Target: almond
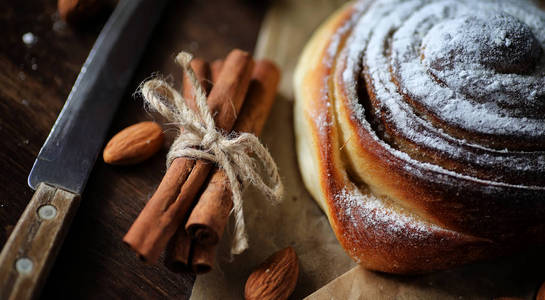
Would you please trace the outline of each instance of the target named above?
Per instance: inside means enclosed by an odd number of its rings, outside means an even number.
[[[250,300],[259,299],[263,300],[268,299],[287,299],[293,291],[296,285],[299,271],[298,260],[295,252],[292,247],[288,247],[275,253],[259,266],[253,272],[249,277],[245,286],[245,299]]]
[[[163,132],[161,127],[157,123],[148,121],[135,124],[124,129],[118,133],[109,141],[104,150],[103,155],[104,161],[109,164],[120,165],[126,165],[139,163],[147,159],[156,153],[163,146]]]

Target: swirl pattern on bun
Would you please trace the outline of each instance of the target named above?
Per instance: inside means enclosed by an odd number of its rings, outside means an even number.
[[[414,0],[382,0],[349,3],[328,19],[315,33],[303,52],[295,73],[295,119],[298,159],[305,184],[327,215],[339,241],[354,259],[368,268],[392,273],[416,273],[448,268],[455,265],[506,254],[545,240],[545,13],[525,1],[448,0],[438,1]]]

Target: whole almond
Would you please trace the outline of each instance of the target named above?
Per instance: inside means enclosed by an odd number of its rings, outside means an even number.
[[[147,159],[153,155],[162,147],[163,141],[163,132],[161,127],[157,123],[148,121],[135,124],[124,129],[118,133],[109,141],[104,150],[103,155],[104,161],[109,164],[120,165],[126,165],[139,163]]]
[[[270,299],[287,299],[293,291],[296,285],[299,271],[298,260],[295,252],[292,247],[288,247],[275,253],[259,266],[253,272],[249,277],[245,286],[245,299],[250,300],[259,299],[263,300]]]

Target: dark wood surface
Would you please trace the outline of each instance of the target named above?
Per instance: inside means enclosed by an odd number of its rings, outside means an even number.
[[[56,0],[28,1],[10,0],[0,2],[0,26],[3,30],[0,56],[0,245],[4,245],[12,227],[17,221],[34,192],[27,185],[27,177],[35,157],[48,134],[106,17],[100,17],[90,25],[78,29],[62,26],[56,15]],[[193,274],[173,274],[160,264],[154,266],[141,263],[131,251],[122,244],[121,239],[157,185],[165,170],[165,148],[158,155],[140,165],[128,167],[115,167],[107,165],[99,158],[83,195],[81,205],[43,291],[42,298],[98,299],[189,298],[194,278]],[[236,47],[249,51],[253,49],[266,5],[263,1],[224,0],[190,1],[171,0],[129,87],[110,130],[109,136],[137,121],[158,119],[155,115],[142,110],[141,99],[132,96],[138,84],[155,71],[172,75],[173,82],[179,83],[180,71],[172,62],[178,50],[188,50],[208,60],[223,57],[231,49]],[[29,47],[22,42],[22,34],[32,32],[39,40]]]

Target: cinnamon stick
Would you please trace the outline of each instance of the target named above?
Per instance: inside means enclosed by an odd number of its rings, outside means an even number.
[[[186,231],[185,226],[180,226],[171,241],[170,246],[167,252],[165,262],[167,267],[174,272],[181,272],[190,267],[195,273],[200,274],[210,271],[212,267],[215,254],[215,247],[206,246],[206,247],[192,241]],[[219,59],[211,63],[210,66],[211,84],[217,83],[224,61]],[[184,84],[188,78],[184,77]],[[190,248],[192,253],[190,258]]]
[[[211,87],[209,79],[210,77],[211,67],[207,62],[202,59],[198,58],[193,58],[190,65],[194,72],[203,89],[208,96]],[[196,105],[195,96],[193,91],[193,87],[191,81],[188,76],[184,75],[182,81],[182,95],[187,102],[187,105],[194,111],[196,111]]]
[[[195,164],[187,176],[186,171],[191,159],[180,158],[174,161],[155,193],[146,205],[125,236],[123,241],[136,251],[142,259],[151,262],[156,262],[158,257],[187,215],[188,210],[212,167],[209,163],[199,160]],[[217,127],[226,131],[231,130],[241,109],[249,84],[254,64],[253,60],[249,54],[240,50],[232,50],[226,59],[218,81],[211,90],[208,100],[208,106],[214,118]],[[184,171],[168,173],[173,166],[183,169]]]
[[[186,272],[190,270],[191,256],[190,257],[191,250],[194,246],[194,244],[189,236],[183,227],[180,227],[175,234],[171,239],[168,244],[166,252],[165,261],[165,266],[170,270],[177,273]]]
[[[232,195],[228,179],[225,173],[222,169],[216,169],[213,174],[208,185],[204,191],[190,215],[185,227],[190,237],[198,243],[205,245],[213,245],[217,244],[223,233],[228,220],[228,217],[233,205],[231,197]],[[266,121],[275,99],[277,86],[279,81],[280,73],[278,69],[272,62],[263,60],[264,61],[258,61],[252,75],[252,79],[244,105],[236,124],[234,130],[240,132],[248,132],[259,135]]]
[[[201,244],[196,243],[190,239],[183,226],[180,226],[174,237],[170,240],[167,250],[167,254],[165,264],[169,270],[178,273],[192,271],[197,274],[203,274],[212,270],[213,265],[215,258],[217,245],[206,246]]]
[[[211,72],[211,76],[212,84],[214,84],[218,80],[222,67],[223,69],[224,60],[220,59],[217,59],[212,62],[210,66]]]
[[[198,243],[194,243],[192,255],[191,260],[191,270],[197,274],[203,274],[208,272],[212,270],[213,265],[215,258],[217,245],[203,245]]]
[[[190,262],[191,240],[184,228],[180,227],[168,244],[165,264],[172,272],[182,272],[190,270],[189,266]],[[190,64],[196,76],[202,87],[208,95],[211,86],[209,81],[210,75],[210,65],[205,61],[195,57]],[[187,105],[195,112],[197,108],[192,82],[184,72],[182,83],[182,95],[186,101]],[[182,158],[178,158],[174,161],[182,160]],[[194,166],[194,160],[188,160],[192,162]]]

